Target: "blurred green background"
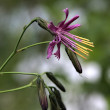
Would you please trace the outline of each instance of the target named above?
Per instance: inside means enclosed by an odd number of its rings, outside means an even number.
[[[82,58],[78,58],[81,62],[83,69],[83,74],[80,76],[75,70],[68,58],[64,50],[64,46],[62,46],[61,53],[61,59],[58,61],[53,55],[50,60],[45,59],[47,54],[46,51],[48,44],[45,44],[31,48],[15,56],[6,66],[3,71],[12,71],[33,72],[37,72],[41,73],[46,71],[50,71],[56,74],[59,80],[65,85],[67,92],[62,94],[63,99],[65,104],[66,104],[67,110],[110,110],[110,0],[29,0],[0,0],[0,64],[2,64],[12,51],[22,31],[23,27],[27,24],[34,18],[39,16],[47,20],[52,21],[56,24],[65,18],[64,14],[62,10],[68,7],[70,12],[69,19],[77,14],[81,17],[74,22],[82,25],[81,27],[72,31],[73,34],[81,36],[89,39],[94,42],[95,48],[93,48],[93,52],[90,53],[88,60],[83,60]],[[37,88],[29,88],[13,92],[0,94],[0,110],[41,110],[37,94]],[[38,42],[42,41],[53,40],[50,34],[38,26],[35,22],[26,32],[20,44],[19,48]],[[34,78],[30,76],[16,75],[0,75],[0,90],[15,88],[27,84]],[[48,80],[44,77],[45,81],[50,85],[52,85]]]

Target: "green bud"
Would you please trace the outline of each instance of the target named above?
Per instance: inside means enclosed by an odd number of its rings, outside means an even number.
[[[43,78],[42,80],[40,76],[39,75],[37,81],[38,93],[40,104],[42,108],[42,110],[47,110],[48,108],[48,103],[46,94],[44,84]]]
[[[57,101],[61,109],[62,110],[66,110],[66,108],[62,100],[62,98],[60,92],[54,87],[53,89],[52,87],[52,92],[55,94],[56,98]]]
[[[49,97],[51,106],[51,110],[61,110],[57,102],[56,98],[54,94],[50,94]]]
[[[65,46],[65,49],[68,56],[71,61],[77,72],[82,73],[82,68],[80,62],[79,62],[77,57],[76,54],[69,49]]]
[[[64,92],[66,91],[64,87],[55,77],[51,72],[46,72],[47,77],[55,84],[58,88]]]
[[[48,27],[49,22],[48,22],[45,20],[39,17],[37,19],[38,25],[42,28],[46,30],[53,35],[54,34]]]
[[[45,20],[39,17],[37,19],[38,25],[44,29],[48,30],[46,29],[48,29],[48,22]]]

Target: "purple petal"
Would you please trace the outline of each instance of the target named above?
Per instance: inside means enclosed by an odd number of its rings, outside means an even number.
[[[51,31],[55,32],[57,29],[57,27],[52,23],[54,22],[50,22],[48,25],[48,27]]]
[[[61,43],[60,41],[57,45],[57,49],[58,48],[56,52],[54,54],[59,60],[60,58],[60,49]]]
[[[73,50],[71,46],[67,45],[63,40],[62,42],[63,44],[72,51],[75,52],[75,50]]]
[[[55,42],[56,40],[57,44],[62,41],[61,40],[60,34],[57,34],[59,35],[55,37]]]
[[[70,24],[78,18],[80,17],[77,15],[64,24],[63,29],[70,25]]]
[[[68,8],[67,8],[63,10],[65,12],[66,16],[65,20],[66,19],[67,19],[69,12]]]
[[[54,48],[56,44],[56,41],[54,39],[51,43],[50,41],[47,51],[47,58],[48,60],[51,56]]]
[[[77,49],[76,44],[75,42],[66,37],[62,35],[61,34],[61,38],[63,42],[69,46],[74,48]]]
[[[79,42],[83,41],[82,40],[75,37],[76,36],[72,34],[65,31],[62,31],[62,34],[64,34],[73,39]]]
[[[69,26],[63,30],[67,31],[70,31],[80,26],[80,24],[77,24]]]
[[[64,24],[68,16],[69,12],[68,8],[67,8],[62,11],[64,11],[66,16],[65,20],[60,22],[58,25],[58,27],[62,27]]]

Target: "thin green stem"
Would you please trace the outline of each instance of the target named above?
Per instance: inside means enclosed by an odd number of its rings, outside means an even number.
[[[23,31],[18,41],[14,51],[16,52],[17,49],[22,38],[24,34],[27,29],[32,23],[37,22],[37,19],[39,18],[36,18],[32,20],[28,25],[23,28]]]
[[[44,83],[45,86],[50,94],[52,94],[52,92],[48,86]]]
[[[43,44],[51,42],[49,41],[43,41],[45,42],[41,42],[30,45],[17,50],[17,52],[20,52],[25,50],[31,47]]]
[[[42,76],[47,73],[45,72],[44,72],[39,75]]]
[[[32,84],[37,80],[38,76],[37,74],[37,78],[36,76],[30,83]]]
[[[19,90],[24,89],[31,86],[31,83],[27,84],[27,85],[16,88],[7,90],[0,91],[0,93],[12,92],[15,91]]]
[[[17,88],[6,90],[0,91],[0,93],[12,92],[15,91],[27,88],[28,87],[34,87],[36,86],[32,84],[36,81],[37,77],[36,77],[28,84]],[[29,75],[33,75],[31,74],[26,74]]]
[[[10,55],[3,64],[0,68],[0,71],[2,71],[2,70],[9,61],[15,54],[15,52],[12,52]]]
[[[37,19],[39,18],[36,18],[32,20],[28,25],[24,27],[23,31],[15,47],[15,48],[8,58],[7,58],[0,68],[0,71],[2,71],[5,66],[16,53],[16,51],[22,38],[24,34],[27,29],[32,23],[37,22]]]
[[[31,73],[19,72],[0,72],[1,75],[6,74],[18,74],[29,75],[33,75],[38,76],[40,74],[36,73]]]

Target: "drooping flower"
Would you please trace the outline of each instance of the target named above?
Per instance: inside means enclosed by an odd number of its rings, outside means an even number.
[[[63,10],[66,16],[65,20],[61,21],[56,27],[53,23],[54,22],[50,22],[48,25],[48,29],[53,33],[54,37],[53,41],[49,43],[49,45],[47,51],[47,59],[49,59],[53,53],[53,48],[54,50],[55,45],[57,45],[57,50],[54,54],[59,60],[60,58],[60,49],[61,43],[65,45],[67,47],[72,51],[82,57],[86,59],[87,58],[83,56],[83,55],[76,51],[77,50],[88,56],[89,52],[87,51],[92,51],[92,50],[77,43],[78,42],[85,44],[89,46],[94,47],[93,42],[89,42],[89,40],[85,38],[74,35],[68,32],[80,26],[80,24],[70,25],[70,24],[78,18],[80,17],[77,15],[72,18],[68,21],[66,23],[66,21],[68,17],[69,12],[68,8],[67,8]]]

